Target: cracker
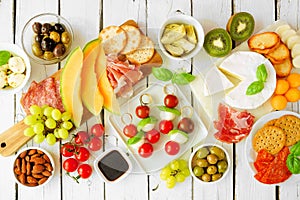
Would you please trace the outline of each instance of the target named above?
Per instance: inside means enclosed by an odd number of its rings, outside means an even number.
[[[274,155],[278,153],[285,145],[286,141],[286,135],[282,129],[275,126],[265,126],[260,129],[257,132],[254,136],[252,144],[255,151],[258,152],[262,149],[264,149],[270,153]]]
[[[126,32],[127,38],[127,42],[125,47],[122,51],[123,54],[127,54],[132,52],[136,50],[139,46],[141,41],[141,34],[139,29],[133,26],[129,25],[122,25],[121,28]]]
[[[105,28],[100,32],[99,37],[102,41],[104,50],[106,55],[111,54],[117,54],[122,51],[125,47],[127,42],[127,37],[126,33],[123,29],[118,26],[109,26]]]
[[[285,132],[286,136],[286,144],[284,145],[289,146],[294,145],[296,142],[300,140],[300,119],[297,117],[293,115],[284,115],[277,119],[275,126],[280,128]]]
[[[263,125],[265,126],[275,126],[275,124],[277,120],[278,119],[274,119],[270,120]]]

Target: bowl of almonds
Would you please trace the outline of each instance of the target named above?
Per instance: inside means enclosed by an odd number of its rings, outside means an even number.
[[[51,155],[45,150],[38,147],[29,147],[21,150],[17,154],[13,165],[13,169],[16,181],[20,185],[27,187],[34,188],[41,187],[45,185],[50,181],[53,176],[54,172],[54,168],[55,168],[53,159]]]

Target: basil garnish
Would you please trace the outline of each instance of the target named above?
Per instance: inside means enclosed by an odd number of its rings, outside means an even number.
[[[262,65],[259,65],[256,72],[256,76],[259,81],[266,82],[267,76],[268,76],[266,68],[264,64],[260,64]]]
[[[297,143],[293,146],[292,147],[290,151],[291,152],[288,156],[286,162],[286,164],[289,170],[292,174],[300,174],[300,159],[297,157],[300,156],[300,142],[299,142]]]
[[[0,51],[0,66],[8,63],[8,61],[11,56],[10,52],[8,51]]]
[[[175,73],[172,78],[172,83],[178,84],[179,85],[183,85],[187,84],[191,82],[195,79],[195,76],[191,74],[184,72],[180,73]]]
[[[256,77],[258,80],[251,83],[248,87],[246,91],[246,95],[252,95],[256,94],[260,92],[264,89],[264,82],[266,82],[268,74],[266,68],[264,64],[262,64],[258,66],[256,72]]]
[[[144,135],[145,134],[141,131],[139,132],[133,137],[129,139],[128,139],[127,143],[128,145],[132,145],[135,144],[141,140]]]
[[[191,74],[185,72],[175,73],[174,73],[170,70],[165,68],[159,67],[160,68],[153,67],[152,69],[152,73],[156,79],[163,81],[168,81],[172,80],[172,84],[173,83],[180,85],[184,85],[187,84],[191,82],[195,79],[195,76]]]
[[[166,81],[168,81],[172,79],[173,73],[168,69],[160,67],[159,68],[155,67],[153,67],[152,70],[152,72],[155,78],[159,80]]]

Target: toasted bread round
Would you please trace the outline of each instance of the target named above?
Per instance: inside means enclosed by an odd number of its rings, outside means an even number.
[[[252,36],[248,41],[248,45],[250,49],[254,51],[257,50],[261,50],[261,51],[266,49],[270,49],[272,48],[280,42],[280,37],[277,33],[273,32],[263,32],[265,33],[260,33]]]
[[[289,58],[285,59],[284,62],[278,64],[274,63],[273,64],[274,68],[276,72],[276,75],[279,77],[285,77],[289,75],[291,71],[293,66],[292,61],[290,56]]]
[[[269,58],[273,65],[274,64],[278,64],[282,63],[287,59],[290,57],[290,52],[288,48],[285,44],[281,42],[279,46],[273,51],[272,52],[265,55],[268,59]]]
[[[130,25],[122,25],[121,28],[126,32],[127,38],[127,42],[125,47],[122,51],[123,54],[127,54],[132,52],[136,50],[139,46],[141,41],[141,34],[138,28],[135,27]]]
[[[104,51],[106,55],[111,54],[117,54],[121,52],[124,48],[126,46],[127,40],[127,36],[124,30],[121,28],[117,26],[109,26],[105,28],[100,32],[99,37],[102,40]]]
[[[148,37],[144,35],[142,35],[142,39],[139,47],[138,48],[138,49],[131,53],[127,54],[126,55],[127,59],[132,63],[141,64],[148,62],[153,56],[155,51],[154,47],[154,43]]]
[[[278,153],[284,146],[286,142],[286,136],[283,130],[282,129],[275,126],[263,126],[262,128],[258,130],[254,136],[252,143],[253,147],[253,149],[257,152],[258,152],[262,149],[264,149],[266,150],[273,155]]]

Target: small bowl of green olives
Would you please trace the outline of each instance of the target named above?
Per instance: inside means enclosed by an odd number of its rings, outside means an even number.
[[[34,61],[39,64],[48,65],[54,64],[59,62],[63,60],[69,54],[71,47],[73,39],[73,32],[71,26],[68,21],[64,18],[56,14],[50,13],[44,13],[33,17],[27,22],[23,29],[21,38],[22,46],[27,55]]]
[[[228,174],[230,166],[230,160],[228,152],[221,146],[216,144],[203,144],[196,148],[191,155],[189,161],[189,168],[192,176],[197,182],[202,183],[215,183],[221,181]]]

